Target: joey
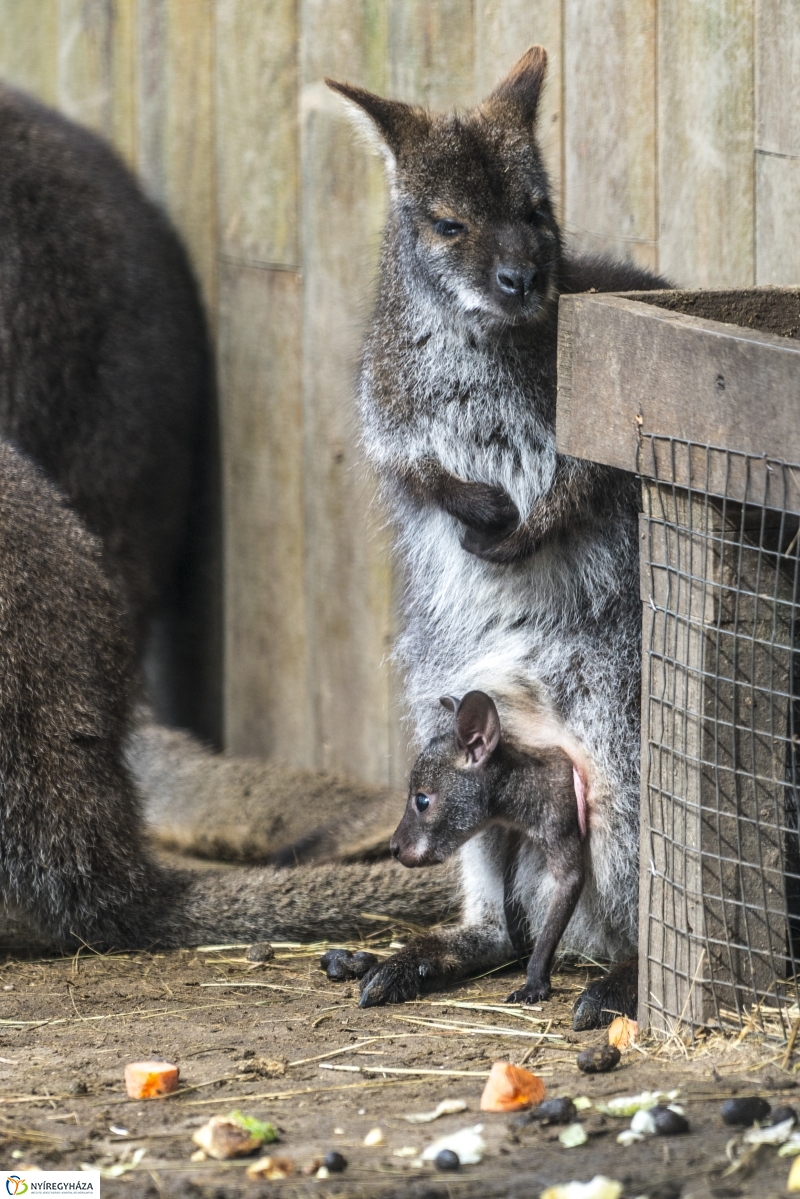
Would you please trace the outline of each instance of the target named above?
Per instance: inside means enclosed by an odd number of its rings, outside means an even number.
[[[529,953],[526,984],[508,996],[508,1003],[535,1003],[551,994],[550,974],[554,953],[578,902],[585,879],[582,796],[576,789],[574,763],[560,747],[527,752],[502,733],[499,715],[492,698],[480,691],[470,691],[461,701],[445,696],[440,702],[452,715],[451,731],[433,739],[412,767],[406,810],[390,842],[391,854],[404,866],[415,868],[443,862],[469,844],[469,854],[462,858],[461,882],[464,911],[460,924],[419,937],[364,977],[360,1001],[362,1007],[414,998],[422,990],[442,985],[455,978]],[[541,863],[550,881],[550,902],[538,927],[528,904]]]

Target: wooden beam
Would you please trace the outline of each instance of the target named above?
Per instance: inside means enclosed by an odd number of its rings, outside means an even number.
[[[640,454],[643,435],[662,436],[800,463],[800,341],[672,311],[617,295],[561,297],[559,313],[559,385],[557,415],[557,445],[562,452],[632,471],[649,471]],[[800,289],[776,289],[770,293],[771,320],[780,327],[800,332]],[[720,460],[707,488],[744,500],[745,478],[725,476],[726,464]],[[789,479],[789,492],[779,503],[800,511],[800,482]],[[719,308],[737,311],[729,293],[722,293]],[[753,293],[741,293],[743,312]],[[686,457],[682,469],[690,470],[691,460]],[[759,494],[750,478],[750,494]]]

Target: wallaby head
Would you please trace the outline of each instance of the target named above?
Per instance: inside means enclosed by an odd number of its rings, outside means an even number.
[[[433,739],[417,758],[411,772],[407,805],[404,815],[390,842],[391,854],[405,866],[424,866],[443,861],[454,853],[491,818],[491,801],[506,766],[501,748],[501,727],[496,707],[491,698],[481,691],[471,691],[460,701],[448,696],[439,701],[454,715],[452,732]]]
[[[388,234],[403,256],[402,271],[406,285],[415,288],[415,299],[428,298],[440,312],[444,301],[476,331],[531,324],[553,309],[560,248],[558,229],[552,209],[548,182],[535,136],[537,106],[546,70],[546,53],[541,46],[532,46],[483,104],[460,114],[440,115],[330,79],[325,82],[352,104],[357,121],[379,145],[390,179],[392,210]]]

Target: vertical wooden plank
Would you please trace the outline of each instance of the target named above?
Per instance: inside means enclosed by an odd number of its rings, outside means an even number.
[[[136,43],[136,115],[137,171],[144,186],[151,198],[163,204],[166,202],[166,110],[167,0],[137,0]]]
[[[297,61],[297,17],[295,0],[272,0],[258,10],[246,0],[220,0],[217,6],[217,60],[220,245],[222,254],[249,261],[296,266],[299,261],[298,224]]]
[[[438,110],[447,109],[455,105],[463,107],[476,101],[474,24],[471,4],[465,5],[462,0],[388,0],[389,91],[394,97]]]
[[[113,98],[113,0],[59,0],[59,35],[57,89],[58,106],[66,115],[111,139],[114,131]]]
[[[653,269],[657,267],[655,107],[655,0],[565,0],[564,15],[564,223],[573,243],[585,250],[604,251]]]
[[[302,284],[298,272],[270,270],[226,262],[221,266],[219,360],[224,438],[223,466],[226,525],[224,560],[226,631],[225,713],[226,747],[236,753],[272,756],[297,765],[306,765],[311,755],[306,692],[301,368]]]
[[[297,51],[298,26],[295,0],[273,0],[256,8],[245,0],[217,0],[215,30],[215,79],[218,227],[220,262],[219,354],[223,456],[225,625],[225,744],[233,752],[276,756],[300,766],[314,760],[307,693],[304,509],[304,469],[302,359],[303,286],[299,270],[299,171]]]
[[[756,156],[756,181],[757,215],[756,234],[757,256],[757,285],[792,285],[800,283],[800,221],[797,216],[800,205],[800,156],[792,157],[758,152]]]
[[[661,270],[682,286],[748,286],[754,281],[754,191],[753,0],[660,0],[658,22],[659,253]]]
[[[39,0],[34,4],[21,0],[0,0],[0,76],[5,82],[31,92],[44,102],[53,105],[57,102],[58,18],[59,0]]]
[[[758,151],[800,157],[800,9],[796,0],[756,0],[756,144]]]
[[[475,0],[475,73],[477,98],[484,98],[531,44],[542,44],[548,52],[547,80],[539,108],[538,135],[559,212],[561,212],[562,186],[561,172],[562,162],[562,77],[561,0]]]
[[[112,140],[129,167],[135,170],[137,145],[136,128],[136,0],[113,0],[111,13],[112,97]]]
[[[383,193],[375,162],[355,139],[343,106],[321,81],[328,74],[383,91],[386,38],[385,6],[378,0],[301,0],[301,145],[304,302],[303,373],[305,440],[306,583],[312,742],[315,765],[342,768],[376,783],[389,780],[392,769],[390,674],[386,660],[391,631],[391,572],[386,541],[374,503],[374,492],[361,464],[353,399],[357,365],[378,248],[371,234],[383,221]]]
[[[165,193],[167,207],[188,248],[213,325],[216,306],[216,258],[217,226],[214,91],[214,0],[170,0],[167,15]]]
[[[756,0],[756,281],[759,285],[800,282],[800,224],[797,219],[798,199],[800,192],[800,8],[796,0]]]

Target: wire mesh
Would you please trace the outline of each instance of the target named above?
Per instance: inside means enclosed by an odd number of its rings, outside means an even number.
[[[671,438],[650,436],[641,439],[639,468],[643,478],[641,576],[644,611],[640,953],[640,994],[652,1029],[668,1034],[678,1027],[757,1025],[768,1034],[784,1037],[798,1016],[800,943],[800,666],[798,607],[800,592],[800,466]]]

